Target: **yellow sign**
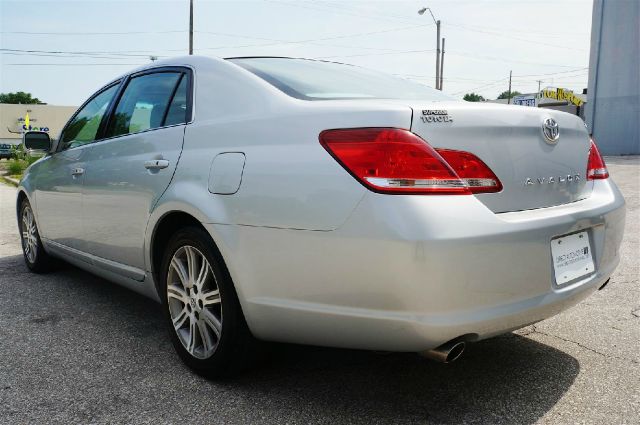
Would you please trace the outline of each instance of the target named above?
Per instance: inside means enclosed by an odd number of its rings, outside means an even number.
[[[25,116],[24,121],[25,124],[24,124],[28,129],[30,122],[30,120],[28,112]]]
[[[553,99],[561,101],[565,101],[576,106],[582,106],[584,103],[584,101],[574,94],[573,91],[562,88],[553,89],[549,88],[541,91],[541,97]]]

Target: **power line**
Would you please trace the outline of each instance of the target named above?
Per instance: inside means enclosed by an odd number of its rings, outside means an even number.
[[[564,68],[576,68],[576,65],[565,65],[544,63],[523,61],[510,59],[506,59],[502,57],[496,57],[480,55],[476,55],[471,53],[465,52],[457,53],[453,52],[449,52],[450,56],[451,55],[459,56],[467,58],[472,58],[484,60],[488,60],[493,62],[512,63],[519,63],[529,65],[550,66],[554,66]]]
[[[572,47],[553,44],[539,41],[520,38],[493,31],[482,30],[476,29],[462,25],[456,24],[447,24],[452,27],[457,28],[469,31],[491,35],[496,36],[503,38],[507,38],[519,41],[540,45],[551,47],[560,48],[579,51],[586,51],[586,49]]]
[[[390,51],[399,51],[395,49],[358,46],[350,46],[322,43],[320,41],[326,41],[349,38],[393,32],[402,31],[431,25],[419,25],[412,26],[373,31],[363,33],[349,34],[315,39],[299,40],[285,40],[261,37],[257,37],[226,33],[202,31],[196,31],[196,33],[222,36],[271,41],[272,43],[251,44],[243,45],[207,47],[195,50],[215,50],[229,48],[264,47],[288,44],[308,44],[322,46],[367,50]]]
[[[536,74],[520,75],[514,75],[514,77],[533,77],[544,76],[560,74],[570,73],[578,71],[587,70],[590,68],[586,67],[581,67],[572,70],[562,71],[551,73]]]
[[[105,66],[103,65],[112,66],[138,66],[145,65],[142,63],[6,63],[2,66]]]
[[[375,56],[395,54],[417,53],[432,52],[436,49],[430,49],[428,50],[415,50],[401,51],[397,51],[378,53],[359,54],[349,55],[344,55],[324,56],[316,57],[313,59],[320,59],[343,58],[359,57],[366,56]]]
[[[229,46],[224,46],[208,47],[197,49],[195,50],[213,50],[229,48],[261,47],[288,44],[303,44],[307,43],[311,44],[320,41],[325,41],[356,37],[400,31],[423,27],[432,26],[429,24],[422,24],[424,25],[419,25],[396,28],[359,33],[327,37],[311,39],[297,40],[287,40],[265,39],[275,41],[272,43]],[[212,34],[233,36],[237,36],[235,35],[220,33],[210,33]],[[205,34],[210,32],[201,32]],[[347,46],[339,46],[342,47],[349,47]],[[249,38],[245,36],[244,38]]]
[[[18,31],[0,31],[0,34],[32,35],[57,35],[66,36],[89,35],[118,35],[151,34],[160,34],[179,33],[183,33],[187,30],[171,30],[169,31],[138,31],[116,32],[40,32]]]
[[[485,89],[496,85],[501,84],[508,80],[508,78],[502,78],[498,80],[496,80],[488,84],[482,85],[471,89],[459,91],[459,92],[452,93],[453,95],[457,95],[461,94],[465,92],[473,92],[480,89]]]
[[[57,51],[35,50],[9,49],[4,48],[0,48],[0,52],[32,53],[35,54],[41,53],[48,54],[60,54],[83,55],[92,55],[107,54],[115,56],[132,57],[146,57],[149,55],[141,54],[133,54],[114,52],[104,52],[96,51],[92,52],[74,51]]]
[[[345,4],[338,5],[338,4],[330,2],[320,2],[313,0],[308,0],[308,2],[312,3],[318,6],[327,7],[350,12],[356,13],[360,15],[366,15],[360,10],[352,8]],[[374,18],[378,18],[382,20],[386,20],[390,18],[400,20],[407,22],[418,22],[416,20],[403,16],[385,13],[384,15],[367,13],[366,16]],[[368,5],[371,3],[365,3]]]
[[[290,6],[329,13],[360,18],[369,19],[389,21],[390,20],[401,20],[405,22],[417,22],[407,18],[395,17],[393,15],[385,16],[379,16],[367,14],[359,12],[351,13],[343,9],[339,10],[334,10],[317,7],[320,4],[315,4],[311,6],[307,4],[303,5],[298,3],[290,2],[279,0],[263,0],[268,2],[283,5]]]
[[[83,55],[75,54],[59,54],[37,53],[31,53],[9,52],[0,52],[0,55],[6,55],[28,57],[44,57],[67,58],[81,58],[104,59],[123,59],[123,57],[113,56],[95,55],[91,55],[81,54]]]

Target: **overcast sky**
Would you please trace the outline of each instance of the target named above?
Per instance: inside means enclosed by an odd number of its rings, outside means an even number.
[[[470,90],[492,99],[508,87],[509,70],[513,70],[513,89],[522,92],[535,92],[541,79],[543,86],[558,86],[580,91],[586,86],[590,39],[592,0],[499,0],[323,1],[307,0],[215,1],[195,0],[194,39],[195,54],[216,56],[271,55],[323,58],[354,64],[412,78],[433,86],[435,73],[435,26],[430,15],[417,15],[418,9],[427,5],[442,22],[442,34],[446,39],[444,91],[459,97]],[[71,1],[0,1],[0,92],[27,91],[49,104],[78,105],[105,82],[148,60],[150,55],[165,57],[186,54],[188,47],[188,1],[117,1],[95,0]]]

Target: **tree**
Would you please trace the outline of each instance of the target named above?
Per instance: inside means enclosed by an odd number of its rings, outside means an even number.
[[[33,98],[31,94],[20,91],[21,92],[9,93],[0,93],[0,103],[11,104],[46,104],[42,102],[37,98]]]
[[[517,91],[512,91],[511,94],[510,98],[509,96],[509,91],[507,90],[503,92],[496,98],[499,99],[507,99],[512,98],[516,96],[523,94]]]
[[[468,93],[464,95],[463,100],[471,102],[479,102],[487,100],[482,96],[473,92],[472,93]]]

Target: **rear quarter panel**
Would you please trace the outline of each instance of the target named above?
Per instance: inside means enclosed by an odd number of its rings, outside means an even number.
[[[248,115],[222,117],[218,120],[208,120],[187,126],[184,149],[174,182],[165,197],[176,200],[183,197],[202,212],[203,222],[311,230],[333,230],[345,221],[365,193],[365,189],[348,174],[320,145],[318,138],[320,131],[333,128],[362,127],[390,127],[409,128],[411,121],[411,108],[404,106],[351,102],[312,102],[291,100],[271,110],[267,109]],[[240,188],[235,194],[226,195],[211,194],[208,189],[208,179],[213,158],[223,152],[243,152],[246,157]]]

